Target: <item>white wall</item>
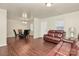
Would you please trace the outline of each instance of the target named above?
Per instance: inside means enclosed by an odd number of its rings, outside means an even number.
[[[24,29],[22,30],[27,29],[31,28],[29,29],[31,29],[31,33],[29,34],[34,35],[34,38],[37,38],[42,36],[43,34],[43,32],[46,33],[43,31],[40,31],[45,29],[43,28],[41,28],[41,23],[45,21],[41,21],[41,19],[35,18],[34,17],[34,21],[30,21],[32,22],[26,24],[26,25],[23,24],[21,20],[15,19],[8,19],[8,29],[7,30],[8,34],[7,32],[8,37],[14,37],[14,33],[13,30],[14,28],[17,32],[18,34],[18,29]],[[31,26],[31,24],[32,24],[32,25]],[[42,32],[42,33],[41,34],[41,32]]]
[[[48,23],[49,22],[42,20],[41,19],[40,26],[40,32],[39,30],[40,34],[40,37],[43,37],[44,34],[47,34],[48,29],[47,31],[48,25],[47,27]]]
[[[6,44],[7,40],[7,11],[3,9],[0,9],[0,46],[5,46],[7,43]]]
[[[48,23],[48,22],[42,19],[36,18],[34,20],[34,38],[44,37],[42,36],[47,33],[47,31],[48,25],[47,27]]]
[[[69,28],[71,27],[75,27],[76,29],[76,38],[79,32],[79,11],[75,12],[74,12],[62,15],[57,16],[53,16],[48,18],[42,19],[48,22],[48,30],[51,29],[56,29],[56,24],[55,26],[56,21],[63,21],[64,23],[64,31],[65,29],[67,36],[66,34],[66,38],[69,38]]]
[[[33,21],[30,25],[30,35],[33,35],[34,33],[34,23]]]
[[[56,22],[59,21],[63,21],[64,23],[64,31],[65,29],[67,36],[66,34],[66,38],[69,38],[69,30],[67,30],[71,27],[75,27],[76,29],[76,38],[79,32],[79,23],[78,25],[79,21],[79,11],[75,12],[74,12],[61,15],[55,16],[50,17],[42,19],[35,18],[33,24],[34,25],[33,29],[34,33],[33,31],[34,37],[35,38],[37,38],[43,35],[44,33],[41,34],[42,31],[40,31],[44,29],[41,27],[41,23],[45,21],[46,23],[47,21],[47,28],[45,32],[45,34],[48,30],[52,29],[56,29]],[[26,26],[21,23],[21,21],[17,20],[8,20],[8,37],[13,37],[14,36],[13,29],[17,29],[15,30],[22,28],[20,29],[25,29],[31,27],[29,25],[27,28],[27,24]],[[44,32],[44,31],[43,30],[43,32]]]
[[[28,29],[29,29],[29,24],[27,23],[28,24],[23,24],[21,20],[17,19],[8,19],[8,32],[7,30],[8,34],[7,32],[8,37],[14,37],[14,34],[13,29],[15,29],[18,34],[18,29],[23,29],[21,30]]]
[[[38,18],[34,18],[34,38],[38,38],[40,34],[40,20]]]

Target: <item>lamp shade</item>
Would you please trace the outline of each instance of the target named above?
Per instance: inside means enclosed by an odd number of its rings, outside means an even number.
[[[75,37],[76,31],[75,27],[70,27],[69,29],[70,37]]]

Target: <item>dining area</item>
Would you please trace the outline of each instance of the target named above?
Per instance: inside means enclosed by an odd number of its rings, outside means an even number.
[[[25,30],[20,29],[16,30],[17,29],[13,29],[14,35],[16,40],[17,38],[26,40],[29,39],[30,35],[30,29],[23,29]]]

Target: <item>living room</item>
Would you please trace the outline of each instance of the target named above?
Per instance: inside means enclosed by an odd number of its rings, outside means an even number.
[[[1,20],[0,21],[1,26],[0,24],[0,33],[2,33],[0,41],[0,53],[1,51],[0,55],[15,56],[78,56],[79,54],[79,49],[78,42],[77,42],[79,39],[79,30],[78,32],[79,28],[78,29],[79,25],[79,22],[78,24],[79,20],[78,21],[79,17],[79,3],[48,3],[50,4],[44,3],[18,3],[20,4],[16,3],[4,3],[0,4],[0,12],[1,10],[0,17]],[[30,29],[29,38],[25,38],[24,35],[20,36],[16,36],[13,30],[18,34],[18,30],[19,28],[22,32],[23,34],[24,30],[26,30]],[[53,38],[56,34],[57,38]],[[74,48],[76,49],[71,49],[75,47],[71,47],[73,46],[77,46]],[[62,47],[62,49],[61,49],[60,48],[61,45]],[[61,38],[62,40],[58,39]],[[47,36],[44,35],[48,34],[47,35]],[[63,44],[65,46],[62,46]],[[62,35],[62,39],[61,37]],[[61,52],[60,50],[62,50]],[[70,51],[72,50],[72,52]],[[60,52],[58,52],[58,51],[60,51]],[[57,55],[57,51],[58,53]],[[58,43],[55,43],[56,42]],[[74,43],[75,42],[77,43]]]

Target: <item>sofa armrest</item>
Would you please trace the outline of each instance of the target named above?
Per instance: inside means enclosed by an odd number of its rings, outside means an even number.
[[[55,56],[57,52],[58,52],[61,47],[63,43],[63,41],[59,42],[58,44],[46,55],[51,56]]]
[[[44,34],[44,36],[48,36],[48,34]]]
[[[74,41],[72,40],[63,39],[63,41],[69,43],[73,44]]]
[[[70,54],[71,48],[71,44],[69,43],[64,42],[62,46],[59,50],[56,55],[59,56],[59,55],[62,56],[69,56]]]

